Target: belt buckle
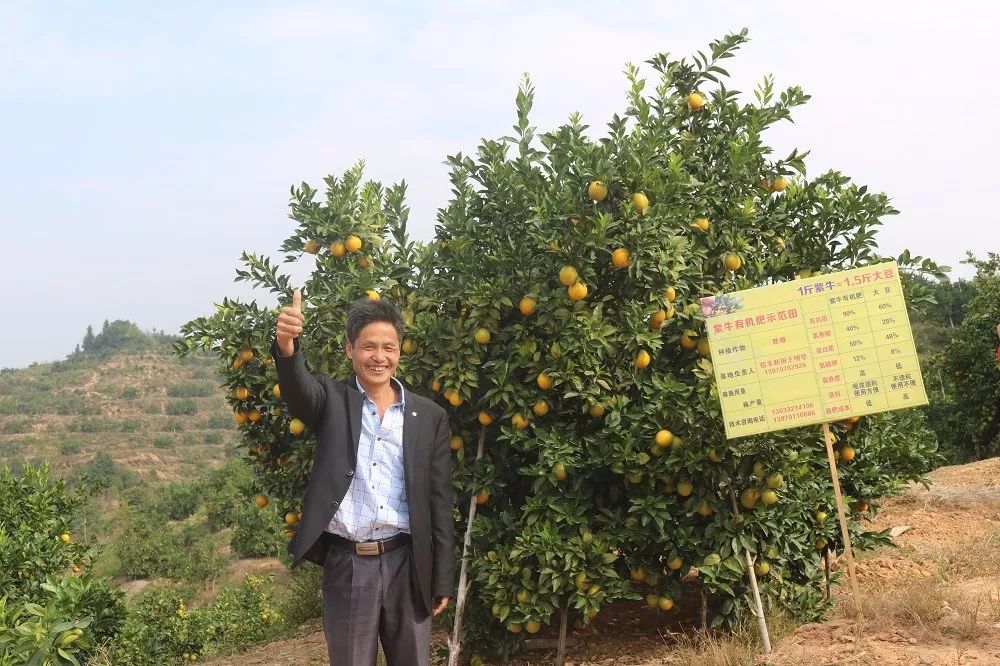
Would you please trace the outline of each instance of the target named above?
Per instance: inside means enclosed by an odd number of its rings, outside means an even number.
[[[379,542],[362,542],[360,543],[356,543],[356,553],[360,555],[376,555],[380,554]]]

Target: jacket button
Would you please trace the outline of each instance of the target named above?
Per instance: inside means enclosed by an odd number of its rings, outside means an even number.
[[[331,508],[336,509],[339,507],[339,502],[335,501],[331,503]]]
[[[352,477],[354,473],[354,471],[353,470],[349,470],[346,472],[346,476],[348,477]]]

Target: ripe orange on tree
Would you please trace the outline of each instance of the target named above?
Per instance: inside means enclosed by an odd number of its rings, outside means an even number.
[[[680,346],[684,349],[690,351],[696,349],[698,345],[698,341],[700,337],[698,333],[692,330],[685,330],[681,337]]]
[[[704,107],[706,100],[702,94],[694,90],[693,92],[689,93],[686,99],[689,109],[696,111]]]
[[[729,271],[734,272],[740,269],[742,265],[742,259],[735,252],[726,252],[723,258],[724,267]]]
[[[658,446],[663,447],[667,447],[671,445],[673,440],[673,435],[668,429],[661,429],[654,435],[654,443]]]
[[[352,253],[356,253],[360,251],[363,245],[362,240],[357,236],[352,234],[347,237],[344,242],[344,246],[347,252]]]
[[[615,269],[627,268],[630,264],[630,254],[628,250],[624,248],[617,248],[612,253],[612,258],[611,262]]]
[[[602,201],[607,197],[608,189],[602,180],[593,180],[588,186],[587,194],[590,199],[598,202]]]
[[[662,326],[667,319],[667,312],[661,309],[653,313],[650,317],[649,322],[651,329],[656,330],[662,327]]]
[[[543,372],[538,374],[536,378],[536,382],[539,388],[544,391],[547,391],[553,387],[553,381],[547,373]]]
[[[644,214],[649,205],[649,201],[644,192],[637,192],[632,195],[632,202],[635,209],[639,214]]]
[[[568,297],[575,302],[583,300],[588,294],[588,287],[583,282],[577,281],[567,289]]]
[[[578,272],[573,266],[567,265],[559,271],[559,279],[561,284],[567,287],[569,287],[578,281]]]
[[[519,303],[519,310],[523,316],[529,316],[534,313],[536,306],[536,300],[528,296],[524,296]]]

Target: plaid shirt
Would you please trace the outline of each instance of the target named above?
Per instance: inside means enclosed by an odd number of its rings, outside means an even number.
[[[362,422],[355,473],[343,501],[327,527],[327,531],[354,541],[368,541],[388,538],[402,532],[409,532],[409,516],[404,475],[402,438],[405,397],[403,386],[393,377],[392,384],[398,392],[399,399],[388,407],[380,423],[377,407],[358,382],[357,386],[363,397]]]

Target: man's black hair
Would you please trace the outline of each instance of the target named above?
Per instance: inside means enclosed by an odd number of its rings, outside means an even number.
[[[365,298],[354,303],[348,312],[346,325],[347,339],[353,345],[362,329],[369,324],[377,322],[385,322],[390,324],[396,329],[399,339],[403,340],[404,330],[404,322],[397,308],[391,303],[385,300],[377,300]]]

